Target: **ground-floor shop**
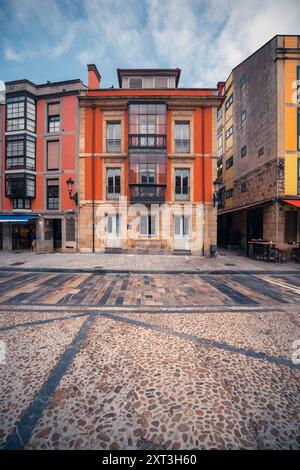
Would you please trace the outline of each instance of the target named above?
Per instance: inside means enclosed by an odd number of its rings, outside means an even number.
[[[32,214],[28,215],[20,214],[0,214],[0,248],[4,251],[25,251],[50,252],[60,251],[61,252],[74,252],[78,251],[77,220],[77,214],[71,214]]]
[[[238,248],[248,254],[249,250],[249,241],[256,239],[266,240],[271,241],[275,244],[287,244],[291,245],[300,243],[300,201],[296,199],[273,201],[263,204],[243,209],[239,209],[218,215],[218,246],[230,249]]]

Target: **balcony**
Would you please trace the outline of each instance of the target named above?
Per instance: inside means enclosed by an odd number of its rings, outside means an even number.
[[[165,191],[166,185],[154,185],[134,184],[130,184],[130,203],[138,203],[142,202],[147,203],[161,203],[165,202]]]
[[[187,201],[190,200],[190,188],[188,187],[182,187],[176,186],[175,189],[175,200],[183,201]]]
[[[114,200],[119,199],[120,195],[120,186],[110,186],[107,188],[106,199],[109,200]]]
[[[23,173],[18,174],[7,174],[5,178],[5,193],[6,197],[13,198],[35,198],[36,179],[34,175]]]
[[[119,153],[121,150],[121,139],[106,139],[106,152],[109,153]]]
[[[166,148],[166,135],[160,134],[129,134],[129,148],[140,148],[159,149]]]
[[[175,139],[175,153],[190,153],[190,140],[188,139]]]

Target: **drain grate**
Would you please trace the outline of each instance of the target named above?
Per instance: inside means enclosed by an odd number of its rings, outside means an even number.
[[[17,266],[25,264],[24,262],[14,262],[16,263],[12,263],[11,266]]]
[[[226,264],[225,262],[225,266],[236,266],[236,264],[228,263]]]

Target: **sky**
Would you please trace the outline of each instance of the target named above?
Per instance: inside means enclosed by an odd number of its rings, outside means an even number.
[[[300,0],[294,0],[20,0],[0,0],[0,80],[8,81],[26,78],[36,83],[43,83],[78,78],[87,83],[86,65],[91,62],[96,64],[102,76],[101,87],[118,86],[116,68],[157,68],[180,67],[182,71],[179,87],[215,87],[218,81],[224,81],[232,69],[276,34],[300,34]]]

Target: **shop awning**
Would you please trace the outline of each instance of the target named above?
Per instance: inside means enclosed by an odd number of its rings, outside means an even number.
[[[283,199],[283,202],[293,205],[297,207],[300,207],[300,200],[287,199]]]
[[[15,224],[24,225],[28,224],[29,222],[38,218],[38,215],[0,215],[0,223],[11,223]]]

